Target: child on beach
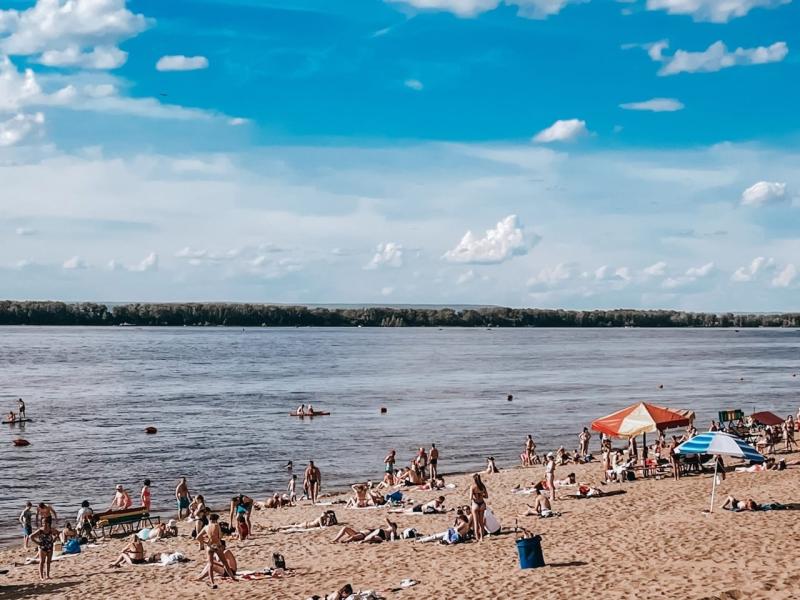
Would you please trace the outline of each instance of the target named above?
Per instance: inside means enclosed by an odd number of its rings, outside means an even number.
[[[29,500],[19,517],[19,521],[22,526],[24,538],[24,549],[27,550],[30,538],[32,534],[32,519],[33,517],[32,504]]]
[[[245,541],[249,535],[249,529],[246,518],[242,513],[237,518],[237,533],[239,541]]]
[[[140,495],[141,504],[149,513],[151,505],[151,494],[150,487],[151,483],[150,479],[144,479],[143,486]]]
[[[289,500],[292,505],[296,504],[297,500],[296,493],[296,487],[297,475],[293,474],[288,482],[287,491],[289,498]]]

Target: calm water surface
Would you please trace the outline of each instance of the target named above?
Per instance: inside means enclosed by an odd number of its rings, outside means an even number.
[[[0,435],[0,540],[18,535],[16,518],[26,500],[52,502],[61,515],[73,519],[81,500],[89,499],[98,510],[108,506],[116,483],[123,483],[137,497],[143,478],[152,479],[154,509],[172,509],[174,488],[180,476],[188,476],[191,490],[218,502],[239,491],[258,497],[284,489],[287,477],[282,468],[290,458],[298,467],[311,457],[321,467],[326,488],[382,476],[382,457],[393,446],[404,460],[412,458],[415,446],[437,443],[443,472],[482,468],[486,455],[495,455],[500,466],[514,462],[530,432],[541,448],[574,447],[578,431],[592,420],[638,400],[696,410],[701,428],[721,409],[772,410],[783,416],[797,410],[800,396],[800,331],[776,330],[518,329],[310,329],[66,328],[0,327],[0,413],[16,407],[15,398],[24,397],[31,422],[23,429],[3,425]],[[333,415],[311,420],[287,416],[298,404],[310,402]],[[15,448],[10,441],[21,434],[32,443],[27,448]],[[147,425],[157,426],[158,435],[145,435]]]

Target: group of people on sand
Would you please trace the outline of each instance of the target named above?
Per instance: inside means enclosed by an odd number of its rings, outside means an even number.
[[[433,487],[440,478],[438,470],[439,450],[433,442],[428,452],[424,447],[419,447],[418,451],[407,467],[397,469],[397,457],[395,449],[391,449],[384,459],[384,478],[380,486],[389,487],[400,484],[411,486],[424,485],[429,482]]]

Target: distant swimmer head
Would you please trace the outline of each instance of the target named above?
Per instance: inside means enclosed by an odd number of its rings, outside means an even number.
[[[124,486],[122,484],[118,484],[117,486],[116,484],[116,490],[119,491],[124,491]]]

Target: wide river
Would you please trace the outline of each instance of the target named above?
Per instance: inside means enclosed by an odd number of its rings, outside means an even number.
[[[318,462],[327,489],[382,476],[382,459],[388,448],[396,448],[402,463],[411,458],[416,447],[435,442],[441,453],[440,468],[444,473],[482,468],[487,455],[494,455],[500,467],[515,463],[527,433],[532,433],[540,449],[575,448],[577,432],[592,420],[640,400],[696,411],[700,429],[721,409],[771,410],[783,416],[797,411],[800,395],[800,334],[797,330],[515,329],[402,329],[62,328],[0,327],[0,413],[16,408],[16,398],[24,397],[31,422],[24,427],[2,425],[0,441],[0,542],[19,535],[16,519],[26,500],[51,502],[61,515],[73,518],[81,501],[88,498],[99,511],[108,506],[116,483],[122,483],[137,497],[143,478],[151,478],[155,512],[172,510],[174,488],[180,476],[188,476],[191,491],[219,502],[240,491],[260,498],[286,487],[284,464],[293,459],[298,473],[309,458]],[[310,402],[333,415],[310,420],[287,415],[297,405]],[[12,439],[22,436],[32,445],[15,448]],[[145,435],[145,426],[157,426],[157,435]]]

